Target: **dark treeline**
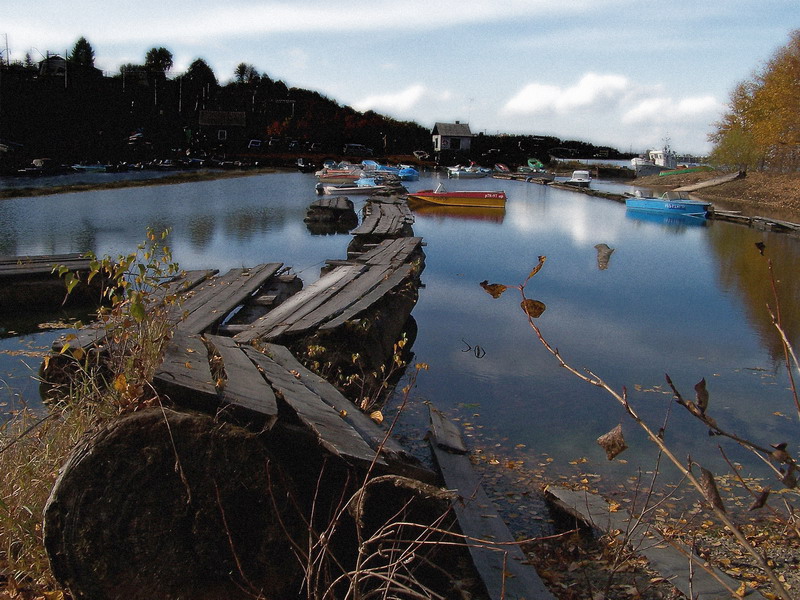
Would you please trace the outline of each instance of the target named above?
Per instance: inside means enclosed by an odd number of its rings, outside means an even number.
[[[286,152],[340,154],[344,143],[359,143],[373,149],[376,156],[402,155],[431,148],[431,131],[413,122],[399,121],[370,111],[360,112],[308,89],[292,88],[243,62],[237,67],[230,82],[223,85],[204,59],[196,59],[184,73],[171,76],[172,54],[165,48],[154,48],[146,53],[144,64],[124,64],[114,76],[107,76],[94,66],[94,51],[86,38],[81,38],[67,56],[49,55],[37,63],[27,58],[10,64],[0,61],[0,163],[9,169],[39,156],[59,161],[94,163],[134,162],[181,156],[219,156],[241,158]],[[550,152],[564,156],[618,156],[616,150],[550,137],[477,134],[472,150],[473,158],[517,158],[522,162],[530,155],[546,160]]]

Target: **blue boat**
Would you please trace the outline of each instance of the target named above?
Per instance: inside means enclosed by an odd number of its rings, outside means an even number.
[[[626,199],[626,205],[628,209],[666,214],[682,215],[700,218],[706,218],[713,210],[713,206],[710,202],[690,199],[688,193],[684,192],[670,191],[666,192],[659,197],[651,197],[643,196],[637,191],[635,195]]]

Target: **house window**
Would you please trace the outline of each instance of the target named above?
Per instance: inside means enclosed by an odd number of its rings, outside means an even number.
[[[461,139],[459,138],[454,138],[450,140],[450,148],[454,150],[460,150],[461,148]]]
[[[226,141],[227,139],[227,130],[221,129],[219,129],[217,137],[218,137],[218,141]]]

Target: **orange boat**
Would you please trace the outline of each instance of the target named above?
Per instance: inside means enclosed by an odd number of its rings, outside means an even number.
[[[445,190],[440,183],[435,190],[423,190],[408,194],[409,199],[440,205],[453,206],[504,208],[506,201],[506,195],[504,191],[449,191]]]

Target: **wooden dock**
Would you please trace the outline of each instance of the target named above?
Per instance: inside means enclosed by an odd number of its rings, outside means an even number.
[[[62,265],[80,276],[84,282],[90,270],[91,260],[78,253],[38,255],[22,255],[18,256],[0,255],[0,282],[3,286],[3,293],[0,297],[0,311],[36,308],[57,308],[67,301],[71,304],[77,304],[81,302],[92,302],[99,303],[100,293],[99,289],[101,281],[99,277],[92,285],[79,284],[68,299],[65,281],[55,270]]]

